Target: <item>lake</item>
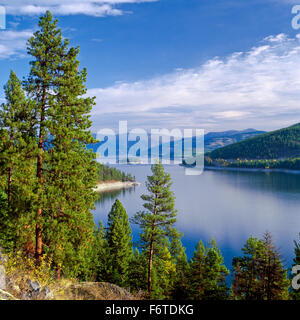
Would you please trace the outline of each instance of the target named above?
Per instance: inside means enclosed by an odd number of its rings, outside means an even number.
[[[241,254],[241,249],[244,245],[246,240],[252,235],[261,238],[266,230],[272,233],[275,243],[280,250],[283,259],[286,266],[290,266],[294,257],[294,240],[299,239],[298,235],[300,231],[300,175],[275,172],[214,171],[206,169],[201,176],[186,176],[184,168],[179,166],[166,166],[166,171],[171,174],[173,182],[172,188],[176,197],[176,208],[178,212],[177,228],[185,234],[182,241],[189,259],[193,254],[194,248],[199,239],[208,242],[213,236],[224,256],[226,266],[231,270],[231,262],[233,257]],[[100,195],[94,212],[95,222],[99,223],[100,219],[106,224],[108,214],[115,199],[118,198],[122,202],[130,218],[136,212],[142,209],[143,202],[140,198],[141,194],[146,193],[145,182],[147,176],[151,173],[150,166],[142,165],[131,166],[127,165],[119,165],[118,169],[136,176],[136,180],[142,185],[131,189],[105,193]],[[138,239],[139,228],[132,226],[134,242]]]

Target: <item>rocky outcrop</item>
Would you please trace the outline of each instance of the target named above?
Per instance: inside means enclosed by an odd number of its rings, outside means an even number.
[[[14,279],[8,278],[7,281],[7,290],[20,300],[54,300],[54,295],[53,293],[48,286],[44,286],[42,287],[38,281],[32,281],[32,280],[28,278],[23,281],[15,281]]]
[[[4,263],[6,259],[1,250],[1,247],[0,249],[0,289],[2,290],[6,290],[6,274],[5,270]]]
[[[109,283],[101,282],[83,282],[69,285],[64,288],[60,288],[59,292],[55,295],[55,299],[60,300],[133,300],[136,298],[126,290],[115,285]]]
[[[0,300],[128,300],[143,299],[142,295],[139,297],[131,295],[127,290],[112,284],[104,282],[76,282],[75,280],[61,279],[48,286],[43,286],[37,281],[33,281],[30,276],[25,274],[7,275],[5,271],[4,263],[6,262],[6,256],[1,253],[1,247],[0,250]]]
[[[37,281],[32,281],[29,279],[27,279],[26,284],[22,291],[21,299],[24,300],[53,300],[54,296],[52,292],[49,288],[50,287],[46,286],[42,287]]]

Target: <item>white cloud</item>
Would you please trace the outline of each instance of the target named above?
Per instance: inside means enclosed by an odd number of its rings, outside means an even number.
[[[221,112],[217,112],[213,114],[216,118],[225,119],[240,119],[245,118],[245,117],[250,115],[251,114],[250,112],[240,111],[225,111]]]
[[[269,129],[285,126],[300,120],[300,36],[290,38],[284,34],[279,34],[265,39],[257,46],[246,52],[236,52],[225,58],[215,58],[194,69],[183,70],[179,69],[171,73],[149,80],[143,80],[131,83],[116,83],[113,87],[91,89],[88,94],[97,97],[97,105],[94,109],[93,114],[96,126],[103,125],[100,119],[108,119],[110,114],[116,121],[120,118],[131,119],[138,123],[152,125],[160,123],[169,126],[194,126],[214,129],[229,127],[242,128],[255,126],[260,128]]]
[[[15,15],[39,15],[44,13],[45,11],[50,10],[53,14],[58,15],[70,15],[81,14],[91,16],[101,17],[109,15],[115,16],[124,14],[120,8],[115,7],[118,5],[127,4],[149,2],[155,2],[160,0],[62,0],[5,0],[0,3],[5,6],[8,14]]]
[[[0,32],[0,59],[14,58],[19,57],[23,57],[25,53],[26,45],[27,40],[32,36],[33,31],[31,30],[15,31],[17,30],[5,30]]]

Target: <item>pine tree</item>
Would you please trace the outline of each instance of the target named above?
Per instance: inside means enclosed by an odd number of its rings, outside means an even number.
[[[21,161],[22,149],[24,149],[26,145],[26,141],[24,141],[24,134],[26,115],[28,111],[26,110],[27,104],[21,82],[13,71],[11,71],[9,79],[7,83],[4,87],[6,102],[1,105],[0,118],[1,146],[0,158],[1,164],[1,170],[7,171],[7,187],[6,187],[8,198],[8,208],[11,208],[12,196],[13,173],[15,168]]]
[[[189,277],[190,283],[190,298],[197,300],[223,300],[227,298],[227,293],[228,289],[226,285],[226,276],[230,273],[224,265],[223,257],[214,240],[212,240],[206,248],[201,240],[198,244],[190,264],[190,273]]]
[[[1,105],[0,116],[0,132],[1,136],[0,145],[0,175],[2,183],[0,183],[2,187],[7,192],[7,217],[5,222],[6,228],[1,232],[6,232],[6,239],[10,238],[9,245],[2,243],[2,245],[6,250],[19,249],[24,249],[28,251],[28,243],[30,243],[30,236],[31,210],[29,193],[32,186],[33,176],[32,165],[32,159],[35,149],[33,144],[35,140],[35,136],[32,124],[31,104],[30,100],[26,99],[21,82],[12,70],[7,84],[4,87],[6,102]]]
[[[149,193],[148,195],[142,195],[141,197],[145,202],[143,206],[147,210],[136,213],[132,220],[133,223],[139,225],[143,231],[141,232],[139,246],[148,253],[148,296],[151,300],[152,295],[153,281],[152,276],[154,256],[159,259],[163,254],[166,238],[173,237],[177,231],[173,226],[176,221],[175,198],[173,193],[170,189],[172,184],[170,174],[165,172],[162,163],[157,163],[151,167],[152,175],[147,178],[146,186]]]
[[[232,288],[234,296],[238,299],[251,300],[278,300],[287,299],[288,293],[289,282],[287,279],[287,272],[283,267],[279,254],[272,242],[271,234],[265,233],[263,241],[252,237],[248,239],[243,249],[244,256],[235,258],[233,260],[234,275]]]
[[[257,299],[260,291],[259,274],[260,262],[262,259],[264,252],[264,246],[263,241],[255,238],[251,236],[246,242],[245,246],[242,248],[243,256],[237,257],[234,258],[232,263],[234,272],[233,277],[232,289],[234,297],[238,299],[253,300]]]
[[[53,257],[59,275],[63,267],[66,274],[81,275],[84,262],[85,249],[93,242],[94,227],[93,218],[90,211],[93,207],[95,196],[93,190],[96,179],[96,167],[93,152],[87,150],[86,145],[95,142],[89,130],[91,123],[89,119],[89,114],[94,103],[94,99],[82,97],[86,94],[86,70],[79,71],[79,63],[77,59],[79,48],[68,48],[70,42],[62,37],[62,33],[49,11],[39,20],[39,29],[28,42],[28,52],[32,57],[30,74],[25,84],[28,95],[34,102],[33,111],[38,140],[37,142],[38,150],[36,157],[36,183],[34,192],[36,213],[35,234],[36,241],[35,254],[38,264],[44,252]]]
[[[173,275],[173,287],[171,291],[171,298],[175,300],[184,300],[188,299],[188,295],[189,281],[188,283],[189,266],[185,250],[180,239],[176,237],[176,238],[172,239],[170,250],[172,257],[176,267],[176,271]]]
[[[108,216],[108,224],[106,236],[110,256],[111,268],[111,272],[110,281],[117,285],[124,286],[128,285],[129,281],[128,280],[129,265],[133,255],[132,244],[131,228],[130,227],[127,213],[121,202],[117,199],[116,199]]]
[[[288,299],[288,294],[289,282],[287,278],[287,270],[284,269],[282,263],[280,259],[280,255],[273,242],[272,236],[269,232],[265,232],[263,241],[265,248],[265,253],[261,268],[262,268],[262,281],[264,292],[264,299],[269,300],[284,300]]]
[[[108,281],[109,277],[110,272],[111,274],[110,266],[111,268],[110,261],[110,255],[108,245],[105,234],[105,229],[103,224],[101,220],[96,234],[94,245],[94,253],[95,255],[94,260],[94,264],[96,277],[96,281],[100,282],[103,281]]]
[[[293,266],[300,265],[300,242],[294,241],[295,246],[294,250],[295,256],[293,263],[294,262]],[[291,291],[291,298],[294,300],[300,300],[300,290],[296,290],[292,288]],[[295,274],[291,274],[291,278],[295,277]],[[300,233],[299,236],[300,238]]]
[[[13,237],[12,232],[13,228],[11,220],[9,216],[8,209],[8,207],[7,194],[5,193],[0,189],[0,247],[4,248],[6,250],[13,248],[13,244],[12,237]]]
[[[161,249],[159,257],[157,256],[154,257],[153,266],[153,271],[154,277],[153,275],[152,294],[152,299],[160,299],[158,300],[166,299],[170,299],[172,294],[172,290],[174,287],[175,278],[176,270],[176,265],[174,260],[169,249],[170,246],[167,240],[165,244]]]
[[[129,285],[131,292],[138,293],[140,290],[145,291],[147,290],[147,257],[145,254],[145,252],[139,253],[137,247],[134,251],[133,257],[129,265]]]

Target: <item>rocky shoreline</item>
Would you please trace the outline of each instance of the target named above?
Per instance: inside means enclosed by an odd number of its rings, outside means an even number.
[[[97,186],[95,189],[95,191],[99,193],[104,192],[116,190],[127,189],[132,188],[137,186],[141,186],[139,182],[132,182],[128,181],[124,182],[120,181],[115,181],[113,182],[106,182],[97,184]]]

